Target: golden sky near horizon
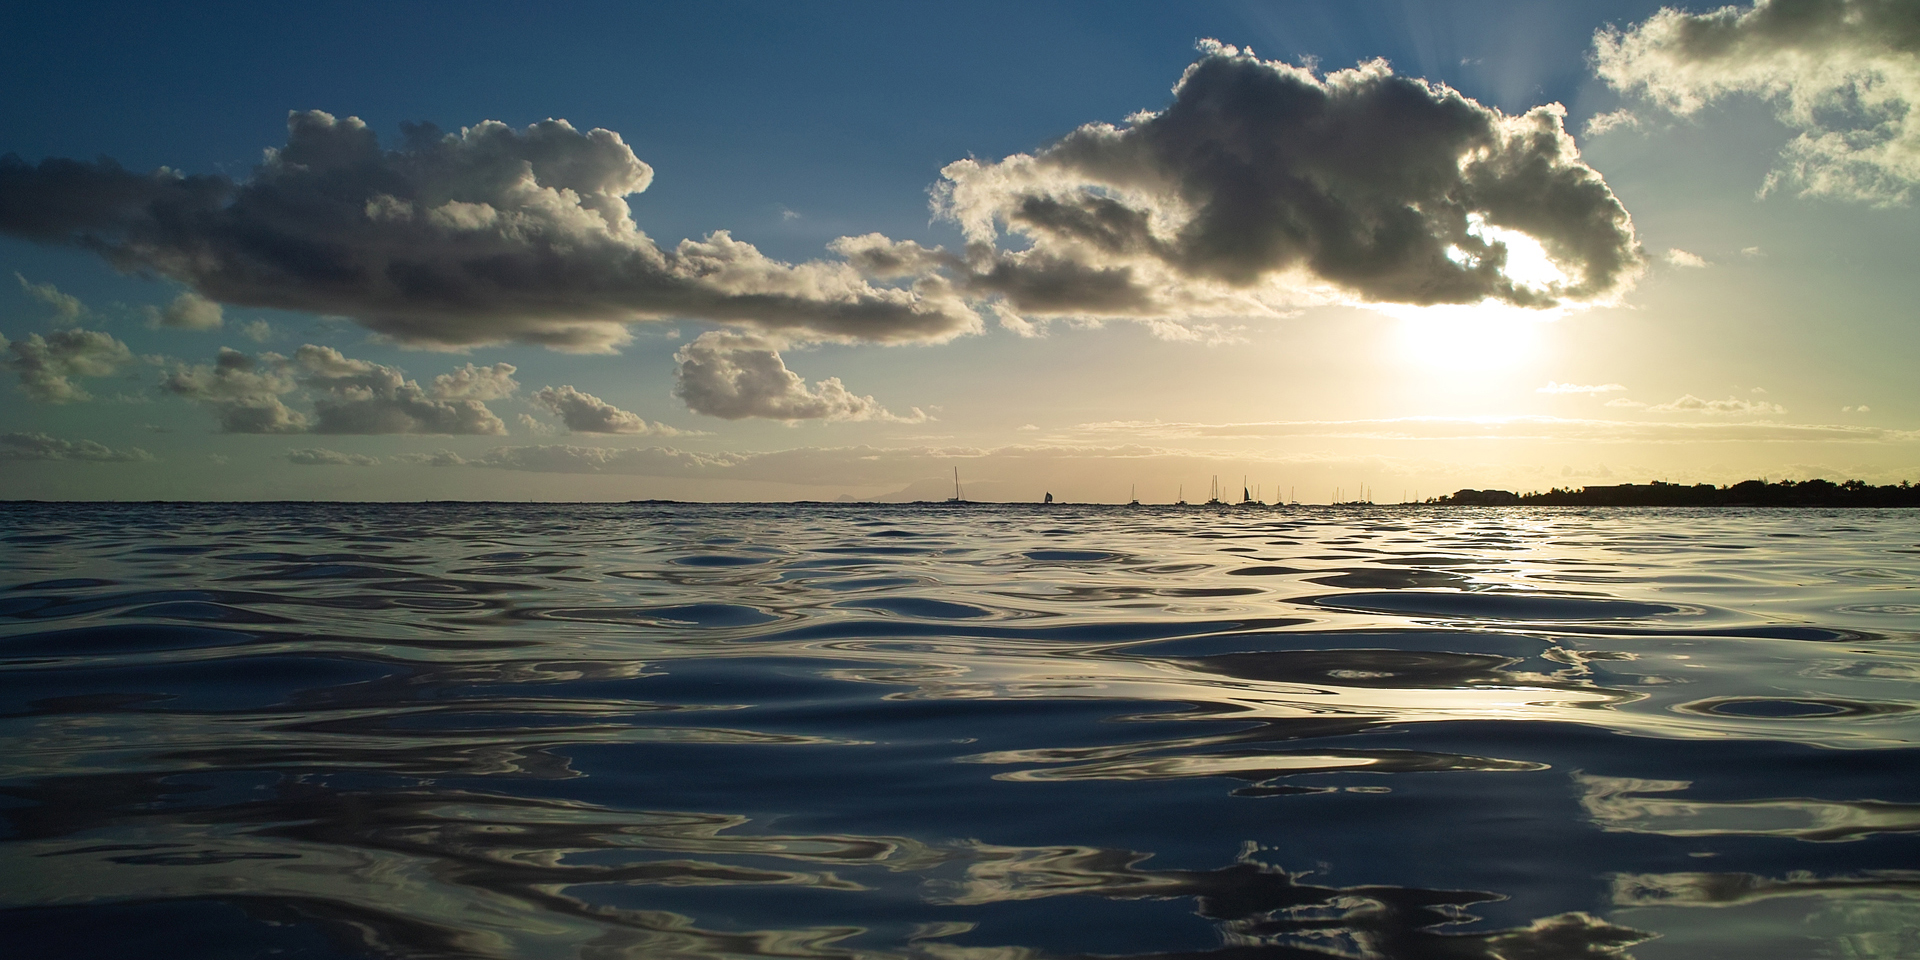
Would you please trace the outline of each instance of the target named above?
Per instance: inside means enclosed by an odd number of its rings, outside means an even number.
[[[933,7],[845,8],[836,20],[753,3],[734,11],[626,11],[592,39],[479,6],[460,18],[369,10],[301,26],[267,11],[201,22],[9,14],[0,123],[0,499],[940,499],[957,467],[975,499],[1104,501],[1202,499],[1212,477],[1313,503],[1368,489],[1379,503],[1472,488],[1796,478],[1920,479],[1915,184],[1920,181],[1920,21],[1898,3],[1832,0],[1795,19],[1774,4],[1693,10],[1646,4],[1197,5],[1183,10],[1068,5],[936,26]]]

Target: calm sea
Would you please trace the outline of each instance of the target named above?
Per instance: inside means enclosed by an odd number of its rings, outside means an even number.
[[[1563,509],[1245,509],[906,505],[12,505],[0,508],[0,953],[23,957],[920,957],[932,960],[1085,956],[1263,958],[1848,958],[1920,955],[1920,511]]]

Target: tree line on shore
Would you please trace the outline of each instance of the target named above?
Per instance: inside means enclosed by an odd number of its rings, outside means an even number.
[[[1464,489],[1426,501],[1435,505],[1520,506],[1646,506],[1867,507],[1920,507],[1920,487],[1907,482],[1876,486],[1857,479],[1836,483],[1823,479],[1769,482],[1755,479],[1727,486],[1708,484],[1683,485],[1656,481],[1646,484],[1626,484],[1516,493],[1510,491]]]

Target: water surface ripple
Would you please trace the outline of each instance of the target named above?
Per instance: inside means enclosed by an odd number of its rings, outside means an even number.
[[[90,505],[0,504],[0,921],[11,947],[30,957],[918,957],[1791,958],[1920,957],[1920,511],[1383,508],[1365,510],[876,505]]]

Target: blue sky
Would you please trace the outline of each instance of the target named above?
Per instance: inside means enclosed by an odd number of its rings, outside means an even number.
[[[660,175],[644,200],[646,224],[661,236],[696,236],[722,225],[762,228],[769,249],[794,258],[812,256],[834,231],[925,231],[924,191],[952,159],[1030,151],[1091,120],[1111,121],[1162,105],[1200,38],[1215,37],[1281,61],[1313,56],[1330,69],[1384,56],[1402,73],[1434,79],[1513,113],[1543,102],[1610,98],[1585,63],[1594,27],[1643,17],[1658,4],[1416,3],[971,4],[897,3],[723,3],[677,5],[569,4],[549,14],[508,3],[324,4],[299,17],[259,4],[86,4],[12,9],[0,46],[7,150],[26,157],[110,155],[135,170],[161,166],[244,175],[264,148],[284,141],[287,110],[314,109],[360,117],[389,139],[403,122],[429,121],[450,129],[492,118],[517,127],[553,116],[619,131]],[[815,208],[807,227],[781,223],[780,209]]]
[[[1739,62],[1703,61],[1695,89],[1661,88],[1662,47],[1603,71],[1595,34],[1612,28],[1656,42],[1658,3],[878,4],[317,5],[294,13],[257,5],[65,5],[0,13],[0,150],[32,164],[61,157],[249,181],[266,150],[287,144],[289,110],[360,118],[388,150],[401,148],[403,124],[428,122],[451,134],[491,119],[518,131],[550,117],[615,132],[653,174],[644,191],[627,196],[633,224],[662,249],[721,230],[785,264],[842,263],[835,239],[871,235],[960,251],[963,225],[928,205],[949,164],[1043,153],[1079,127],[1166,109],[1202,38],[1236,46],[1241,62],[1310,63],[1321,78],[1375,58],[1507,117],[1559,102],[1579,154],[1625,211],[1644,269],[1604,293],[1568,295],[1564,311],[1394,305],[1392,291],[1277,292],[1243,316],[1217,305],[1113,313],[1083,304],[1008,323],[985,285],[953,303],[977,325],[926,337],[779,327],[754,317],[649,315],[606,353],[557,352],[512,334],[428,343],[347,310],[282,309],[164,268],[113,266],[81,245],[0,234],[0,323],[14,382],[0,385],[0,432],[12,437],[0,497],[817,498],[925,495],[958,465],[983,496],[1120,500],[1132,482],[1151,500],[1243,472],[1311,501],[1369,482],[1379,500],[1456,488],[1843,474],[1884,481],[1920,477],[1920,409],[1906,380],[1917,356],[1909,259],[1920,223],[1904,196],[1899,136],[1882,154],[1807,159],[1782,153],[1809,129],[1763,83],[1784,77],[1820,93],[1794,66],[1813,41],[1789,36]],[[223,347],[280,370],[279,402],[307,425],[264,433],[239,431],[193,371],[213,371]],[[418,383],[422,403],[481,403],[499,422],[324,420],[322,407],[387,374]],[[73,374],[78,395],[36,394],[21,343],[87,330],[126,345],[108,375]],[[684,385],[697,337],[716,364],[775,359],[805,381],[772,402],[701,400]],[[1914,75],[1913,54],[1857,42],[1840,56],[1897,93]],[[451,401],[434,376],[505,363],[515,386]],[[1804,177],[1757,195],[1771,173],[1876,170],[1838,193]],[[189,291],[221,306],[217,328],[167,309]],[[1872,133],[1870,122],[1819,114],[1814,132]],[[324,378],[309,344],[364,366]],[[998,238],[1008,264],[1037,240],[1007,227]],[[1877,123],[1906,115],[1899,98],[1855,111]],[[1056,183],[1044,189],[1093,197],[1108,186]],[[1603,130],[1589,120],[1625,108],[1633,119]],[[601,404],[567,411],[559,387]],[[1883,6],[1833,0],[1837,17]],[[1708,102],[1691,108],[1672,98],[1705,90]]]

